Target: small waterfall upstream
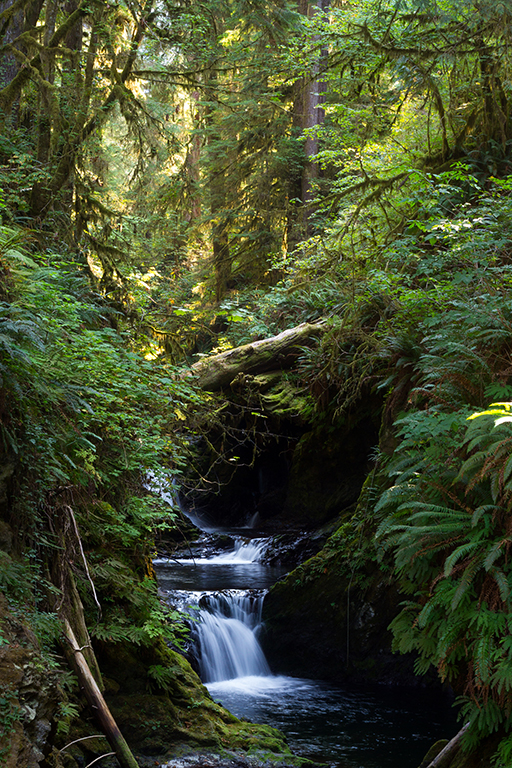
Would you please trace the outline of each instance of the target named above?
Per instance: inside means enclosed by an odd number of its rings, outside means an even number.
[[[287,735],[290,746],[299,754],[334,768],[417,768],[430,745],[439,738],[457,730],[453,717],[440,703],[436,692],[377,690],[350,690],[318,681],[288,677],[272,673],[259,643],[263,600],[268,589],[287,572],[285,568],[266,565],[264,560],[271,539],[231,536],[232,548],[222,552],[209,533],[204,539],[204,546],[175,559],[160,558],[154,561],[161,593],[170,604],[191,616],[192,634],[201,678],[212,695],[236,716],[277,727]]]
[[[252,563],[259,562],[264,554],[269,542],[269,538],[249,539],[245,539],[237,537],[234,543],[234,549],[230,551],[214,556],[208,560],[211,564],[220,563]]]

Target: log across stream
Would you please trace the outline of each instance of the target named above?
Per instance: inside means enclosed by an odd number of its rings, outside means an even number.
[[[276,727],[286,734],[291,748],[298,754],[337,768],[416,768],[433,742],[453,735],[458,730],[455,718],[449,706],[440,705],[438,692],[384,688],[344,688],[324,682],[280,675],[278,670],[271,670],[258,642],[262,602],[267,589],[284,574],[284,569],[265,565],[261,562],[269,539],[234,536],[231,549],[219,554],[154,561],[161,592],[171,604],[194,615],[193,629],[196,653],[202,678],[212,696],[237,716]],[[207,545],[211,553],[211,535]]]

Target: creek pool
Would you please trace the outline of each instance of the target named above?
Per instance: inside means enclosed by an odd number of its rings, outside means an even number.
[[[320,681],[279,675],[279,669],[270,671],[257,642],[259,619],[264,592],[286,573],[286,569],[266,566],[260,561],[265,552],[265,539],[235,539],[234,549],[223,554],[154,561],[161,593],[173,605],[194,604],[200,616],[194,627],[198,657],[203,679],[213,698],[239,717],[278,728],[286,735],[291,748],[297,754],[336,768],[418,768],[428,749],[437,739],[453,737],[459,728],[450,704],[441,702],[439,693],[418,689],[390,688],[386,686],[345,688]]]
[[[458,729],[453,712],[448,704],[440,704],[438,695],[421,690],[377,688],[371,689],[353,688],[349,690],[319,681],[276,676],[272,677],[249,677],[207,684],[212,697],[237,716],[276,727],[286,734],[289,745],[295,753],[337,768],[418,768],[428,749],[437,739],[454,736]]]

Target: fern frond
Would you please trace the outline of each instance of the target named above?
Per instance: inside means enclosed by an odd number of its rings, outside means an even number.
[[[507,601],[510,595],[510,585],[508,580],[506,576],[502,570],[496,567],[493,567],[488,570],[496,582],[500,593],[500,596],[503,602]]]
[[[491,665],[491,652],[493,644],[490,635],[485,635],[476,641],[472,655],[474,660],[475,678],[477,684],[481,686],[486,684],[490,681]]]
[[[473,553],[479,546],[479,542],[471,542],[460,546],[452,552],[450,556],[446,559],[443,572],[445,577],[450,576],[454,567],[458,561],[464,558],[471,553]]]
[[[483,562],[484,567],[486,571],[489,571],[493,565],[500,555],[502,549],[506,543],[511,541],[510,537],[501,540],[494,543],[489,549],[487,553]]]
[[[479,568],[480,562],[479,558],[475,557],[468,565],[464,571],[460,579],[456,590],[451,602],[451,610],[455,611],[463,598],[472,586],[472,580]]]
[[[484,504],[476,508],[472,516],[471,521],[471,526],[476,527],[482,516],[490,512],[496,512],[496,510],[500,508],[493,504]]]

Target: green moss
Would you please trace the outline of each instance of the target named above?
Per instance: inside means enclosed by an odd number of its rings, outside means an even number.
[[[420,764],[419,768],[427,768],[434,759],[442,750],[448,743],[449,740],[443,739],[434,743],[430,748],[423,759],[421,764]]]
[[[277,385],[273,386],[269,393],[262,396],[262,400],[266,411],[278,418],[283,419],[291,418],[295,420],[302,419],[307,422],[311,413],[312,407],[310,398],[306,397],[289,380],[283,379]]]
[[[182,750],[192,751],[207,748],[213,751],[234,750],[249,754],[264,752],[270,755],[285,756],[290,763],[292,755],[282,734],[269,726],[253,724],[240,720],[213,700],[185,658],[161,642],[156,642],[151,648],[137,647],[125,643],[105,644],[99,655],[102,668],[109,681],[109,691],[106,695],[107,702],[123,734],[134,751],[148,755],[171,756]],[[152,667],[158,667],[159,675],[156,679],[149,674]]]

